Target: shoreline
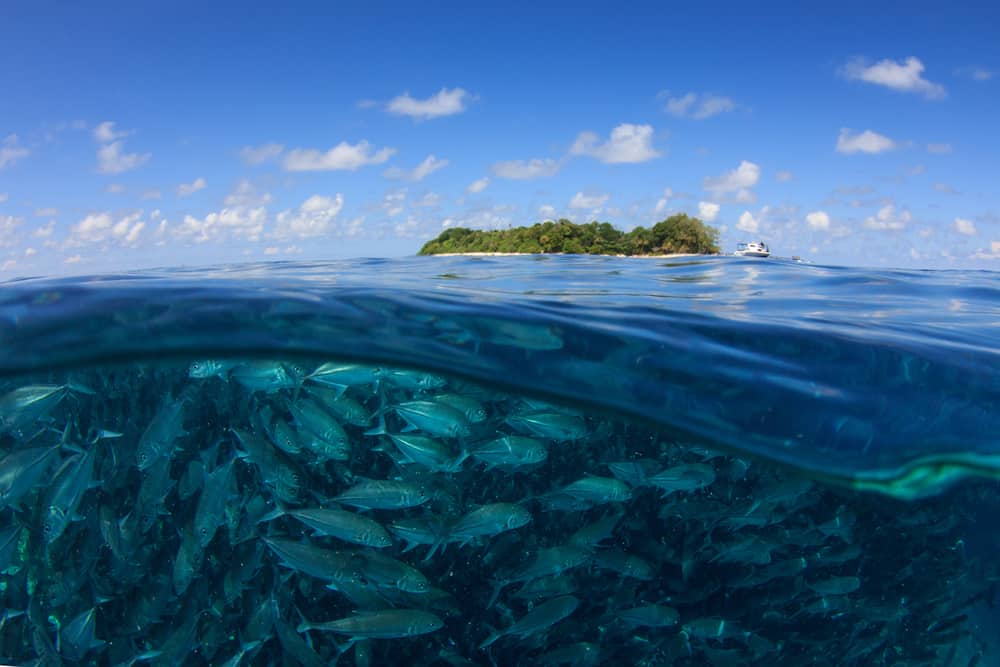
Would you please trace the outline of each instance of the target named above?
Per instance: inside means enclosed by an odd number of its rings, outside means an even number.
[[[508,256],[560,255],[566,255],[572,253],[527,253],[481,252],[457,252],[453,253],[435,253],[428,255],[417,255],[421,256],[448,257],[460,256],[481,257]],[[722,254],[688,253],[661,254],[653,255],[594,254],[586,253],[580,256],[612,257],[621,258],[667,258],[690,257],[701,257],[722,256]]]

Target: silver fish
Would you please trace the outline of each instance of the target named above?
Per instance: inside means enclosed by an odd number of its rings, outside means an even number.
[[[379,548],[390,547],[393,543],[392,538],[382,525],[372,519],[344,510],[328,508],[285,509],[286,514],[293,517],[315,530],[317,535],[330,536],[355,544]]]
[[[531,521],[531,513],[522,506],[509,503],[496,503],[483,506],[466,514],[449,530],[448,542],[458,542],[463,545],[476,538],[496,535],[502,532],[522,527]]]
[[[301,633],[311,630],[319,630],[348,635],[354,640],[366,638],[379,639],[390,639],[410,637],[431,633],[443,627],[444,623],[439,617],[432,613],[413,609],[391,609],[373,612],[361,612],[349,617],[323,623],[306,621],[298,626],[297,631]]]
[[[563,596],[548,601],[539,605],[516,622],[504,630],[493,633],[479,645],[479,649],[485,649],[501,638],[507,636],[517,636],[523,639],[533,634],[546,630],[563,620],[574,612],[580,604],[580,600],[573,596]]]
[[[428,502],[431,496],[422,486],[408,481],[390,480],[367,480],[356,485],[331,499],[336,502],[364,509],[399,509],[418,506]]]

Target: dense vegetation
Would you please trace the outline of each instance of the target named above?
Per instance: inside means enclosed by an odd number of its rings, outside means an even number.
[[[519,227],[502,230],[476,230],[459,227],[448,229],[422,247],[418,254],[424,255],[471,252],[642,255],[681,253],[715,254],[720,252],[718,245],[718,230],[687,214],[678,214],[657,223],[650,229],[638,227],[626,233],[607,223],[576,224],[568,220],[548,221],[528,227]]]

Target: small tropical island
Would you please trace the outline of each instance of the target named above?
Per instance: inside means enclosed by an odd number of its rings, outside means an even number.
[[[481,253],[488,254],[533,254],[548,253],[644,256],[683,254],[720,254],[718,230],[687,214],[676,214],[648,228],[640,226],[626,232],[617,229],[607,222],[579,224],[563,219],[501,230],[477,230],[459,227],[447,229],[420,249],[418,255],[459,254]]]

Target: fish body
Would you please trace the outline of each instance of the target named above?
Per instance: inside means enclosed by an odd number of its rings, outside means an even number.
[[[47,543],[51,544],[61,536],[74,518],[83,496],[92,482],[94,463],[93,451],[89,451],[66,458],[56,471],[52,483],[44,496],[42,525],[43,535]]]
[[[333,498],[333,501],[363,509],[400,509],[419,506],[430,500],[430,494],[419,485],[408,481],[392,480],[370,480],[362,482]]]
[[[0,397],[0,433],[11,431],[17,431],[30,425],[50,412],[68,394],[68,387],[64,385],[29,385],[12,390]]]
[[[319,579],[336,583],[341,580],[356,581],[359,573],[358,563],[351,552],[335,551],[285,539],[262,537],[267,545],[281,560],[287,567]]]
[[[523,639],[533,634],[546,630],[572,614],[580,604],[580,600],[573,596],[562,596],[548,601],[537,606],[512,625],[502,631],[493,633],[479,645],[479,649],[485,649],[501,638],[507,636],[517,636]]]
[[[617,611],[617,617],[628,624],[637,627],[649,627],[654,628],[675,626],[679,621],[680,616],[677,610],[669,606],[652,604]]]
[[[306,437],[302,439],[304,447],[320,458],[326,460],[346,461],[350,459],[351,449],[350,439],[338,421],[317,402],[309,397],[301,397],[288,407],[299,429],[307,432],[311,437]]]
[[[412,609],[390,609],[372,612],[360,612],[352,616],[324,623],[304,622],[296,629],[301,633],[311,630],[322,630],[350,636],[353,640],[364,639],[394,639],[412,637],[430,633],[442,628],[444,623],[439,617],[430,612]]]
[[[390,547],[393,543],[392,538],[383,526],[374,520],[349,511],[331,508],[289,509],[286,513],[315,530],[318,535],[335,537],[344,541],[364,546],[379,548]]]
[[[0,508],[14,506],[37,485],[57,456],[60,449],[60,444],[52,447],[43,447],[19,449],[8,454],[0,460]]]
[[[432,400],[436,402],[445,404],[461,412],[468,420],[472,424],[478,424],[484,422],[488,416],[487,410],[480,401],[472,397],[454,393],[442,393],[434,395]]]
[[[185,399],[174,399],[168,397],[162,405],[141,435],[136,450],[136,466],[140,471],[144,471],[156,463],[162,457],[170,458],[174,441],[187,433],[182,429],[185,417]]]
[[[662,471],[648,478],[647,484],[662,490],[664,496],[677,491],[694,491],[708,486],[715,481],[716,475],[714,468],[710,465],[702,463],[690,463],[676,466]]]
[[[548,452],[546,446],[540,441],[530,437],[515,435],[508,435],[486,442],[478,444],[470,450],[471,456],[476,460],[487,464],[488,468],[501,467],[513,468],[540,464],[548,458]]]
[[[360,427],[366,427],[370,425],[372,415],[356,400],[348,395],[328,387],[318,386],[309,389],[309,395],[322,405],[328,412],[341,422]]]
[[[233,460],[231,460],[205,476],[205,481],[196,508],[194,519],[194,530],[196,538],[200,547],[206,548],[213,539],[217,529],[221,525],[227,503],[230,497],[230,481],[232,472]]]
[[[398,434],[386,434],[407,462],[417,464],[433,471],[454,472],[461,469],[461,465],[467,456],[463,454],[456,454],[445,444],[434,438],[414,433],[402,433]]]
[[[496,535],[502,532],[522,527],[531,521],[531,514],[524,506],[508,503],[496,503],[483,506],[466,514],[449,530],[448,542],[459,542],[463,545],[476,538]]]
[[[240,363],[229,370],[229,378],[238,383],[251,392],[261,391],[267,394],[273,394],[285,389],[291,389],[297,386],[296,379],[285,367],[281,362],[275,361],[262,360]]]
[[[506,419],[506,422],[518,431],[524,434],[558,442],[572,441],[581,439],[587,435],[587,428],[586,423],[581,417],[554,411],[546,411],[512,415]]]
[[[460,411],[449,405],[426,400],[414,400],[398,404],[393,408],[400,417],[409,424],[412,428],[433,436],[451,438],[462,438],[468,436],[471,432],[471,427],[468,418]]]

